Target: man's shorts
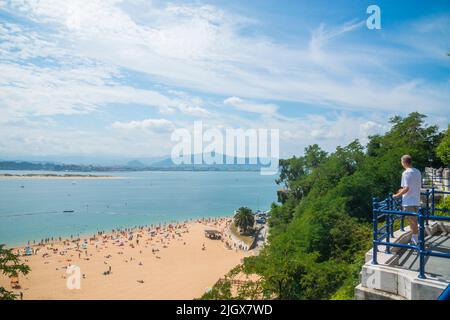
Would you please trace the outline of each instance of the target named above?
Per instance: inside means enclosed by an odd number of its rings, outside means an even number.
[[[403,206],[403,211],[412,212],[416,212],[416,214],[419,210],[419,206]]]
[[[409,212],[413,212],[417,213],[419,210],[419,206],[403,206],[403,211]],[[414,219],[417,217],[413,216],[409,216],[406,218],[410,219]]]

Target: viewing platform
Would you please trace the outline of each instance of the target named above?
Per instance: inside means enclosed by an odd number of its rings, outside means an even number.
[[[436,300],[450,284],[450,214],[448,210],[435,207],[435,198],[448,196],[450,192],[432,189],[423,191],[423,204],[418,213],[401,211],[401,202],[390,196],[383,201],[373,200],[373,248],[366,253],[365,261],[360,274],[360,283],[355,289],[355,299],[360,300]],[[411,244],[411,232],[409,227],[405,227],[406,216],[416,216],[419,223],[419,241],[417,245]]]

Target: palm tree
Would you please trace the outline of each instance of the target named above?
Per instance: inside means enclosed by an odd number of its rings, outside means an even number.
[[[247,233],[248,228],[253,226],[254,222],[254,216],[251,209],[250,209],[246,207],[242,207],[238,209],[238,211],[234,217],[234,222],[237,227],[245,233],[246,231]]]

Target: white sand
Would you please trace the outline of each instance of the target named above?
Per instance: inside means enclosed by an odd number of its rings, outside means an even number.
[[[90,240],[87,246],[87,256],[84,249],[75,247],[83,241],[68,244],[58,243],[51,245],[41,246],[36,255],[22,257],[22,261],[27,263],[31,268],[31,272],[26,276],[19,276],[21,288],[16,293],[23,292],[24,299],[191,299],[200,297],[203,293],[232,268],[240,263],[246,253],[226,248],[225,241],[207,239],[204,235],[204,229],[226,230],[230,219],[221,219],[210,223],[202,222],[190,222],[176,229],[164,229],[156,236],[151,237],[146,229],[140,232],[139,245],[136,244],[136,231],[132,241],[127,241],[129,234],[122,234],[118,242],[111,239],[112,234],[105,235],[105,240],[100,241]],[[70,264],[78,265],[86,278],[81,278],[81,289],[69,290],[66,285],[66,268]],[[10,290],[9,279],[0,275],[0,284]],[[111,275],[102,275],[110,266],[112,271]],[[66,247],[70,247],[63,256],[59,253]],[[58,253],[53,252],[52,248],[58,249]],[[160,249],[152,254],[152,249]],[[118,245],[124,240],[124,246]],[[204,243],[206,250],[201,250]],[[47,258],[42,256],[48,252]]]

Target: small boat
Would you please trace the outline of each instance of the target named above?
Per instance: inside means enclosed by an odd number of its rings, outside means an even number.
[[[72,213],[75,211],[73,210],[64,210],[63,213]]]

